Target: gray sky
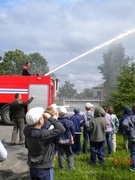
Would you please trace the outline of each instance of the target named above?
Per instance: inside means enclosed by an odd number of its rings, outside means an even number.
[[[117,37],[119,35],[127,32],[127,31],[135,29],[135,11],[134,0],[122,1],[124,0],[0,0],[0,55],[3,55],[5,52],[18,49],[27,54],[31,53],[38,52],[48,61],[50,71],[58,67],[76,57],[107,41]],[[56,76],[60,79],[60,87],[65,81],[69,81],[74,84],[79,93],[85,88],[91,88],[103,82],[102,76],[96,66],[103,64],[103,53],[107,51],[108,46],[105,47],[90,54],[54,72]],[[135,34],[128,36],[123,39],[118,41],[122,43],[125,49],[127,55],[135,57]]]

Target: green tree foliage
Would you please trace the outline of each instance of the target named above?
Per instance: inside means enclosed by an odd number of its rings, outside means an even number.
[[[83,88],[83,92],[77,94],[76,97],[78,99],[87,99],[91,97],[93,97],[93,90],[89,88],[85,88],[84,90]]]
[[[49,71],[48,63],[45,58],[42,57],[39,53],[35,53],[27,55],[23,52],[19,50],[14,50],[16,51],[10,51],[6,52],[3,59],[0,64],[0,74],[7,75],[21,75],[22,71],[22,67],[26,64],[26,62],[30,61],[31,63],[30,70],[32,74],[35,74],[40,73],[38,74],[43,75]]]
[[[109,47],[107,52],[103,54],[103,59],[104,63],[102,65],[98,66],[98,68],[103,76],[105,88],[106,90],[106,94],[108,94],[110,90],[115,90],[117,86],[117,79],[116,77],[120,75],[122,67],[127,65],[130,59],[129,57],[125,55],[125,51],[121,43],[116,43],[118,44],[114,44]]]
[[[70,83],[70,81],[65,81],[65,84],[59,88],[59,91],[57,95],[59,98],[74,98],[77,93],[77,91],[78,90],[74,89],[74,84]]]
[[[117,91],[111,91],[111,97],[110,102],[114,107],[115,110],[118,115],[121,115],[123,111],[124,107],[128,106],[131,107],[131,106],[135,101],[135,63],[132,63],[132,64],[127,67],[127,66],[122,68],[122,72],[121,73],[118,77],[117,79],[119,83],[117,89]]]
[[[32,74],[37,74],[37,73],[41,75],[42,75],[46,74],[49,70],[48,63],[44,57],[43,57],[37,52],[38,53],[29,54],[29,61],[31,62],[31,66],[30,66]]]
[[[28,61],[28,56],[23,53],[23,52],[19,50],[14,50],[16,51],[9,51],[5,53],[3,60],[0,64],[0,74],[13,75],[20,75],[22,70],[22,68],[25,62]]]

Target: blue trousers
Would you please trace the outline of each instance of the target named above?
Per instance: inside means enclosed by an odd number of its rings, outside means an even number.
[[[131,160],[132,162],[131,167],[134,171],[135,169],[135,142],[130,141],[132,142],[130,142],[130,146]]]
[[[94,142],[90,141],[90,155],[91,153],[90,160],[90,164],[96,164],[96,156],[97,156],[100,163],[104,163],[105,162],[104,157],[104,141],[98,142]]]
[[[40,169],[30,168],[30,174],[31,180],[54,180],[53,172],[53,168],[44,169]]]
[[[111,132],[106,132],[106,139],[108,150],[108,154],[112,154],[112,147],[111,136]]]
[[[73,153],[78,154],[79,155],[81,151],[81,147],[80,138],[81,134],[75,134],[74,140],[74,144],[72,146]]]

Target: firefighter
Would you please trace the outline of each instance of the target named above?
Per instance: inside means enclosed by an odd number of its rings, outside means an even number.
[[[30,64],[30,62],[26,62],[25,66],[23,66],[22,73],[23,76],[31,76],[31,74],[29,70]]]
[[[16,143],[18,131],[19,129],[19,145],[24,144],[24,137],[23,132],[25,121],[25,111],[26,105],[31,103],[33,101],[34,97],[33,95],[28,101],[25,101],[27,102],[22,101],[22,97],[20,93],[16,93],[15,96],[15,101],[13,101],[10,105],[10,120],[14,122],[14,128],[13,126],[12,136],[11,145],[16,145]]]

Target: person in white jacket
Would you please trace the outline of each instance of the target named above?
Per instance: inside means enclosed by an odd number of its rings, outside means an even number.
[[[116,115],[115,113],[114,115],[114,110],[112,106],[109,106],[108,108],[108,112],[111,116],[111,123],[112,131],[111,135],[112,147],[113,152],[116,152],[116,134],[118,130],[119,126],[119,121]]]
[[[0,139],[0,162],[4,161],[7,157],[7,151],[1,141]]]

